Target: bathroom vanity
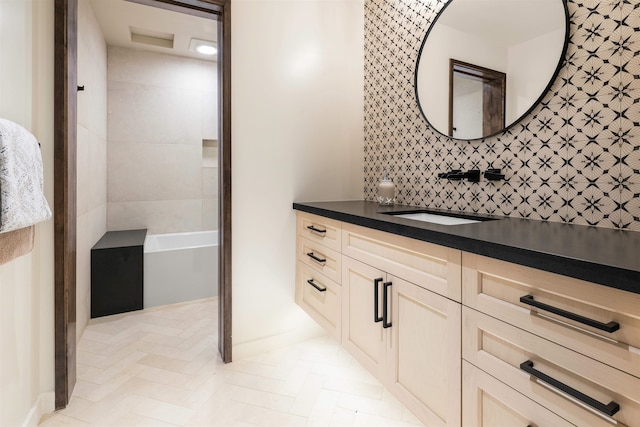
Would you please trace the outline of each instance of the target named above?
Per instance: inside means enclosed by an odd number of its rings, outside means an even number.
[[[420,209],[357,201],[340,202],[294,203],[297,214],[297,245],[296,302],[390,390],[407,407],[427,426],[609,426],[613,424],[640,427],[640,233],[511,218],[503,218],[463,215],[470,223],[447,225],[390,215],[401,211],[406,214]]]

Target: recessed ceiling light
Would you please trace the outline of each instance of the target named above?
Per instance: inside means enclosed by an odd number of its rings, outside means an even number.
[[[206,55],[213,55],[217,54],[217,50],[215,42],[193,38],[191,40],[189,49],[195,52]]]
[[[197,52],[207,55],[214,55],[217,53],[217,49],[215,47],[211,46],[203,45],[199,45],[196,49]]]

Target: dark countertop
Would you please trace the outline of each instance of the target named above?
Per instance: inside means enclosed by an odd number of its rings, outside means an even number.
[[[297,202],[292,205],[294,209],[329,218],[465,251],[547,271],[635,293],[640,293],[640,232],[628,231],[516,218],[463,214],[468,217],[495,218],[499,220],[459,225],[440,225],[386,215],[380,212],[421,210],[425,208],[401,206],[382,206],[374,202],[358,201],[338,201],[334,202]]]

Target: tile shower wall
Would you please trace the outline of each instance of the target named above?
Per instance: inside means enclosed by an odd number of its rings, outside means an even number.
[[[640,230],[640,5],[637,0],[570,0],[568,4],[570,16],[570,42],[563,66],[550,91],[538,106],[516,126],[500,135],[479,141],[465,142],[442,136],[428,126],[419,111],[414,93],[414,70],[419,48],[430,24],[444,4],[443,0],[366,0],[365,5],[365,198],[374,201],[378,182],[385,169],[393,177],[398,190],[397,203],[528,218],[612,228]],[[506,175],[506,181],[475,184],[437,179],[438,173],[454,169],[486,169],[491,167],[501,168]]]
[[[78,5],[78,84],[85,87],[84,91],[78,92],[77,157],[77,204],[76,317],[77,323],[76,338],[78,342],[90,318],[90,250],[106,231],[107,215],[107,47],[102,33],[93,11],[90,0],[79,0]]]
[[[109,230],[146,228],[153,234],[208,230],[217,228],[217,168],[203,167],[203,140],[217,140],[217,74],[215,62],[109,46],[108,51],[108,224]]]

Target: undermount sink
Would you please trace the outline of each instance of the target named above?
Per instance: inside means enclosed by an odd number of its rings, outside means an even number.
[[[494,220],[497,218],[473,217],[469,215],[459,214],[452,214],[422,210],[413,210],[415,211],[381,212],[381,213],[394,216],[396,217],[431,223],[443,225],[459,225],[476,223],[486,221]]]

